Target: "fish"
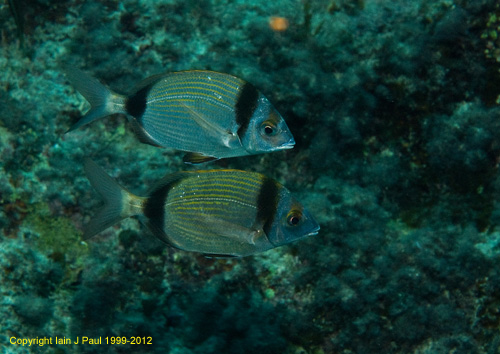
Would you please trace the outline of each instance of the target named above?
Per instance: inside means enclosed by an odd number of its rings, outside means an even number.
[[[175,172],[164,177],[144,196],[138,196],[129,192],[121,186],[91,159],[85,159],[84,170],[91,184],[104,200],[104,204],[90,220],[84,228],[83,239],[87,240],[128,217],[135,216],[161,241],[170,246],[181,250],[200,253],[208,257],[239,257],[248,256],[281,246],[305,237],[316,235],[319,231],[320,227],[308,210],[282,185],[276,181],[259,173],[228,169],[188,171]]]
[[[77,68],[65,68],[67,78],[91,105],[90,110],[70,128],[68,132],[102,118],[118,113],[126,115],[137,137],[141,142],[155,146],[185,151],[184,162],[194,164],[202,163],[223,158],[251,155],[294,148],[295,141],[284,119],[264,95],[251,84],[232,75],[204,70],[191,70],[155,75],[146,79],[136,87],[131,95],[121,95],[113,92],[98,81]]]

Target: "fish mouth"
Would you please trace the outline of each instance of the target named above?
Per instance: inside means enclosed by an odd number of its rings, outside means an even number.
[[[294,147],[295,143],[294,139],[292,137],[292,139],[278,147],[278,149],[283,150],[288,149],[292,149]]]
[[[320,228],[318,226],[318,228],[306,234],[305,237],[314,236],[316,236],[319,232]]]
[[[311,232],[305,235],[305,237],[315,236],[320,232],[318,231],[314,231],[316,232]]]

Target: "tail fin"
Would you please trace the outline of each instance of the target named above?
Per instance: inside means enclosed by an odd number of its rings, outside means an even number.
[[[69,67],[64,69],[67,77],[72,84],[87,100],[91,105],[91,109],[76,123],[68,130],[68,132],[72,131],[82,126],[97,120],[116,113],[126,113],[124,106],[125,101],[125,97],[114,93],[97,80],[91,77],[79,69]]]
[[[142,202],[145,198],[138,197],[127,191],[122,187],[101,168],[96,163],[89,159],[85,159],[85,164],[84,166],[86,174],[91,184],[97,192],[101,195],[104,200],[105,204],[94,216],[84,229],[83,239],[88,239],[92,237],[111,226],[128,217],[142,213]]]

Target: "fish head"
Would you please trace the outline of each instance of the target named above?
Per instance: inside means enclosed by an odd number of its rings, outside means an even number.
[[[240,137],[245,150],[252,154],[275,151],[279,150],[290,149],[294,147],[295,143],[293,136],[281,115],[264,96],[260,95],[256,108],[250,120],[248,128],[243,137]]]
[[[276,213],[273,223],[267,235],[270,242],[272,244],[276,247],[289,243],[304,237],[316,235],[320,229],[319,225],[306,208],[292,196],[288,190],[284,190],[281,194]]]

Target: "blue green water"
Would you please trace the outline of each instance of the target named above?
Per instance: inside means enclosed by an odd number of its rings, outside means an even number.
[[[496,0],[400,0],[178,1],[174,0],[142,1],[11,0],[0,4],[1,39],[0,88],[0,352],[13,353],[350,353],[498,353],[500,346],[500,201],[500,135],[500,6]],[[195,168],[182,163],[182,153],[139,143],[124,115],[107,118],[64,134],[90,107],[63,75],[64,65],[80,68],[118,92],[129,93],[141,79],[166,71],[209,69],[242,77],[264,93],[284,117],[297,142],[292,150],[216,161],[202,168],[234,168],[262,173],[281,182],[303,202],[322,226],[318,235],[247,258],[215,259],[166,247],[134,219],[128,219],[85,242],[81,239],[83,227],[102,202],[83,173],[83,159],[89,157],[129,190],[142,195],[165,174]],[[277,28],[275,17],[281,17],[287,28]]]

